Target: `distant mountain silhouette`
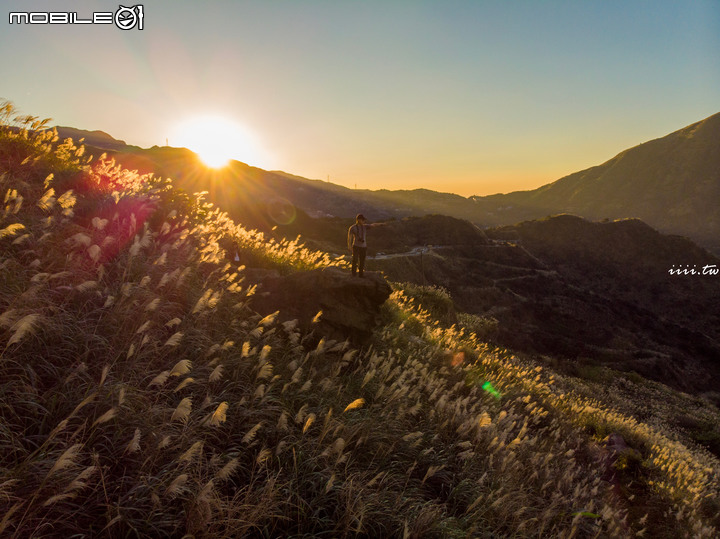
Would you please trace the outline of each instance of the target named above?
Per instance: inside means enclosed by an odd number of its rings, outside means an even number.
[[[64,127],[58,128],[61,137],[84,138],[88,153],[107,153],[128,168],[174,178],[178,185],[191,192],[208,190],[208,199],[240,220],[247,211],[260,211],[258,205],[290,204],[313,217],[332,217],[349,218],[361,211],[372,220],[439,214],[466,219],[482,227],[507,225],[560,213],[571,213],[591,220],[639,218],[661,231],[685,236],[720,254],[720,112],[706,119],[663,137],[626,150],[605,163],[570,175],[535,190],[480,197],[466,197],[424,189],[404,190],[379,190],[351,189],[320,180],[311,180],[280,171],[268,171],[236,161],[219,170],[209,169],[188,149],[156,146],[146,149],[128,145],[101,131],[87,131]],[[265,211],[269,224],[272,220],[270,212]]]
[[[425,189],[390,191],[355,190],[320,180],[312,180],[279,171],[268,171],[234,160],[226,167],[219,169],[210,169],[203,164],[196,154],[185,148],[164,147],[154,146],[148,149],[127,145],[102,132],[65,128],[57,128],[61,138],[70,137],[77,141],[83,137],[87,153],[97,155],[105,153],[130,170],[172,178],[178,186],[190,192],[208,191],[207,199],[216,204],[235,218],[247,223],[247,211],[258,212],[261,205],[272,206],[289,203],[313,217],[331,217],[350,218],[361,212],[373,220],[423,215],[431,213],[451,215],[476,221],[477,204],[469,199],[455,194],[441,193]],[[265,212],[269,224],[272,220],[269,212]],[[259,215],[252,215],[253,220],[258,220]]]
[[[720,251],[720,113],[665,136],[626,150],[603,164],[570,175],[535,190],[474,198],[489,214],[488,221],[504,224],[551,214],[565,212],[593,219],[639,218],[663,232],[685,235],[715,251]]]
[[[124,149],[128,146],[125,141],[116,139],[104,131],[97,130],[91,131],[79,129],[71,127],[61,126],[57,126],[56,128],[61,141],[67,138],[71,138],[77,143],[80,139],[84,139],[84,144],[107,150],[117,150]]]

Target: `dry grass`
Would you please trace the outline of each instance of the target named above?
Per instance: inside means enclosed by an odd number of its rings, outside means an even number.
[[[53,134],[0,128],[0,195],[5,200],[0,224],[0,422],[0,537],[108,536],[197,537],[279,536],[454,537],[630,537],[716,536],[719,463],[710,456],[585,394],[572,382],[504,353],[492,352],[473,335],[455,327],[444,328],[398,291],[386,305],[383,324],[369,347],[357,350],[342,342],[321,341],[315,350],[304,350],[296,325],[253,313],[254,287],[244,282],[243,269],[229,262],[223,244],[237,240],[244,254],[286,271],[337,263],[294,242],[272,242],[231,222],[225,214],[173,188],[170,182],[125,171],[108,162],[89,163],[71,142],[53,142]],[[598,424],[623,435],[640,457],[626,458],[608,474],[607,453],[596,440]],[[4,106],[3,126],[12,123],[13,108]],[[19,127],[38,129],[37,119],[20,120]]]

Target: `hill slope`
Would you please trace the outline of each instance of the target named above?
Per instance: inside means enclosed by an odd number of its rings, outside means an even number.
[[[639,218],[663,232],[685,235],[716,251],[720,250],[720,213],[718,206],[720,199],[720,113],[665,136],[626,150],[605,163],[570,175],[535,190],[477,198],[478,202],[487,208],[494,206],[495,220],[503,220],[502,225],[523,218],[535,218],[550,214],[566,212],[592,219]],[[512,206],[509,211],[503,212],[497,208]]]
[[[88,152],[97,155],[106,151],[126,167],[173,178],[190,192],[207,190],[210,200],[236,217],[245,210],[248,199],[269,204],[290,204],[313,216],[334,216],[348,218],[361,211],[372,219],[398,218],[436,213],[468,220],[482,226],[504,225],[559,213],[571,213],[590,219],[640,218],[661,231],[684,235],[715,251],[720,251],[720,219],[716,204],[720,197],[720,113],[666,136],[626,150],[604,164],[572,174],[535,190],[483,197],[465,197],[422,189],[397,191],[385,190],[354,190],[318,180],[310,180],[282,172],[270,172],[235,161],[228,168],[214,171],[203,166],[192,152],[184,149],[155,147],[147,149],[127,145],[100,131],[84,131],[71,128],[57,128],[61,137],[85,138]]]
[[[0,223],[0,336],[0,535],[9,537],[106,536],[367,536],[371,537],[592,536],[712,537],[717,535],[720,462],[660,421],[671,405],[687,415],[686,424],[718,421],[717,408],[639,381],[625,383],[618,394],[592,396],[596,389],[504,352],[492,352],[468,330],[442,325],[399,287],[385,305],[379,328],[361,349],[325,338],[306,350],[301,333],[291,321],[279,325],[274,313],[261,318],[253,309],[254,296],[263,294],[249,276],[273,270],[286,273],[335,263],[323,254],[312,254],[296,244],[267,241],[162,180],[139,176],[103,161],[89,168],[74,146],[53,144],[45,134],[17,133],[0,125],[0,186],[5,194]],[[222,244],[237,240],[244,257],[262,267],[239,267],[226,259]],[[649,422],[637,421],[633,411],[643,407]],[[634,393],[648,400],[631,404]]]
[[[314,217],[323,216],[352,217],[361,212],[373,220],[433,213],[452,215],[470,219],[476,216],[477,205],[473,201],[458,195],[422,189],[396,191],[352,189],[319,180],[312,180],[279,171],[268,171],[233,160],[227,167],[215,170],[207,168],[193,152],[184,148],[162,147],[142,148],[125,144],[99,131],[87,131],[71,128],[57,127],[60,138],[85,139],[86,152],[95,156],[105,153],[130,170],[173,178],[177,185],[191,192],[208,191],[208,199],[235,217],[245,212],[251,204],[256,207],[251,211],[258,211],[258,203],[269,205],[290,204]],[[263,211],[268,220],[272,211]]]
[[[382,269],[391,279],[442,286],[449,291],[457,310],[492,320],[493,332],[486,334],[497,344],[530,354],[551,356],[556,366],[570,373],[602,365],[633,372],[694,394],[716,390],[720,382],[720,281],[708,271],[720,268],[720,259],[682,237],[662,235],[637,219],[596,224],[573,216],[564,215],[484,231],[490,241],[468,241],[463,245],[435,245],[421,258],[418,251],[401,257],[370,259],[369,267]],[[695,269],[696,275],[670,275],[674,265]],[[382,240],[373,233],[372,243]],[[707,274],[702,275],[703,267],[708,266]]]

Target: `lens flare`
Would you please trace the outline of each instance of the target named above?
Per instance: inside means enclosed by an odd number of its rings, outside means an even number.
[[[457,366],[462,364],[465,360],[465,353],[462,351],[461,351],[454,353],[451,363],[452,366]]]
[[[280,225],[288,225],[295,221],[297,213],[293,204],[289,200],[279,197],[268,202],[267,209],[268,214],[274,222]]]
[[[487,381],[482,384],[481,388],[489,393],[495,397],[499,399],[501,395],[493,386],[491,382]]]

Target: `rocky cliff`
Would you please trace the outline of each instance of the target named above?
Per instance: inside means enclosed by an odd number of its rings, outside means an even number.
[[[359,345],[370,336],[376,325],[380,308],[392,291],[384,277],[378,272],[366,272],[363,278],[350,276],[349,271],[333,267],[329,267],[282,276],[273,273],[258,277],[259,290],[253,302],[253,308],[259,313],[265,315],[278,311],[281,320],[297,319],[300,329],[310,334],[305,343],[311,346],[322,337],[337,340],[348,340]]]

